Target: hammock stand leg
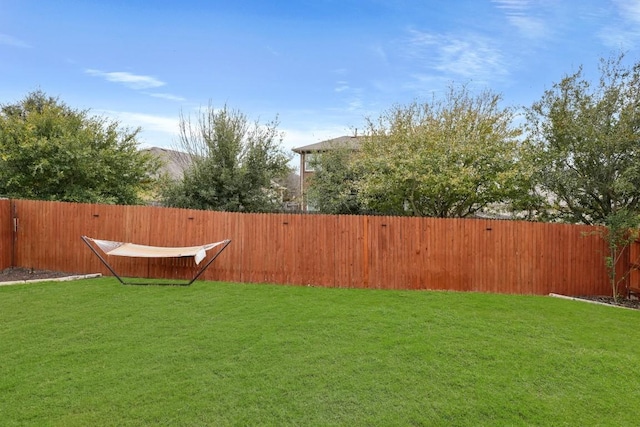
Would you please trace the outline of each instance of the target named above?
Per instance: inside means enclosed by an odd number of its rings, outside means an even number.
[[[188,286],[192,284],[209,266],[224,250],[231,242],[230,238],[229,240],[225,240],[223,245],[222,246],[214,256],[207,262],[191,280],[186,286]]]
[[[90,244],[85,236],[81,236],[81,237],[84,242],[99,259],[109,270],[118,280],[121,284],[125,285],[126,284],[103,257],[96,251],[94,247]]]
[[[126,285],[163,285],[186,286],[190,286],[197,278],[201,276],[204,272],[213,262],[224,250],[231,243],[230,239],[225,240],[222,246],[216,253],[197,273],[188,283],[176,283],[172,284],[154,283],[146,283],[124,282],[122,279],[109,264],[96,250],[88,241],[88,239],[84,236],[80,236],[85,243],[99,259],[109,270],[118,280],[121,284]]]

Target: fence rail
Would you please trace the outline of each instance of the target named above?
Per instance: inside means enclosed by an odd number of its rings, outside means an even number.
[[[18,226],[15,242],[15,266],[60,270],[76,273],[109,272],[83,243],[79,236],[160,246],[189,246],[232,238],[232,243],[204,275],[207,280],[386,289],[431,289],[528,294],[610,294],[603,257],[607,251],[604,242],[592,233],[594,228],[585,226],[479,219],[457,219],[285,214],[243,214],[154,207],[100,205],[14,200]],[[192,275],[194,264],[184,259],[157,260],[153,259],[113,258],[109,261],[122,276],[187,278]],[[11,207],[9,201],[0,201],[0,265],[6,266],[11,256]]]

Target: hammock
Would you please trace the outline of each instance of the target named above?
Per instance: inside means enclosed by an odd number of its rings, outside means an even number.
[[[122,284],[152,284],[150,283],[128,283],[123,281],[106,260],[102,257],[91,243],[98,247],[103,253],[109,256],[137,257],[142,258],[162,258],[193,257],[197,266],[206,258],[208,250],[220,247],[215,254],[197,273],[188,283],[174,283],[169,285],[183,285],[188,286],[192,284],[220,254],[232,240],[225,240],[213,243],[198,246],[182,247],[160,247],[97,239],[92,238],[85,236],[81,236],[82,239],[93,252]],[[153,283],[156,284],[166,284],[164,283]]]

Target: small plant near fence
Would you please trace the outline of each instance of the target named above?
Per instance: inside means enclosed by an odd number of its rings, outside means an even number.
[[[608,254],[605,255],[604,259],[612,292],[612,296],[616,303],[621,294],[619,290],[630,273],[631,268],[627,268],[621,275],[618,275],[616,267],[629,248],[640,236],[640,216],[636,213],[626,209],[622,209],[609,214],[605,219],[605,223],[603,227],[589,234],[595,234],[599,236],[606,242],[608,249]]]

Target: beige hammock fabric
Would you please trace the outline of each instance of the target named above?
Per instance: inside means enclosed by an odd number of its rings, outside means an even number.
[[[194,257],[195,263],[199,264],[206,256],[207,251],[226,242],[224,241],[198,246],[182,247],[159,247],[120,242],[105,240],[95,239],[83,236],[92,241],[107,255],[131,257],[159,258],[178,257]]]

